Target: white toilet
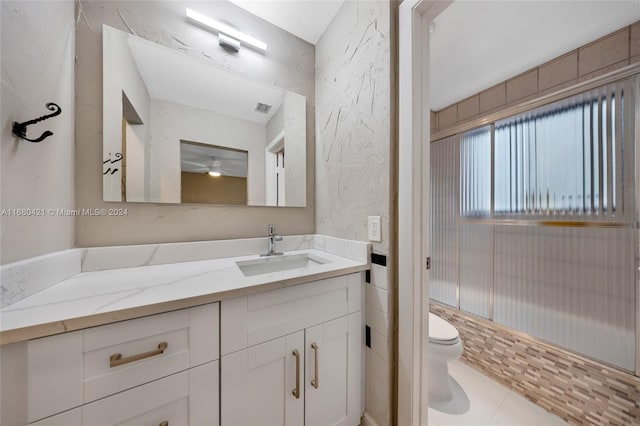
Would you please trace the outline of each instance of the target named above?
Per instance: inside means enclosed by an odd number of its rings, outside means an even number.
[[[463,354],[463,343],[459,336],[458,330],[452,325],[443,319],[434,314],[429,313],[429,326],[428,365],[428,386],[429,400],[441,402],[450,400],[453,396],[451,386],[450,377],[448,371],[448,362],[458,359]]]

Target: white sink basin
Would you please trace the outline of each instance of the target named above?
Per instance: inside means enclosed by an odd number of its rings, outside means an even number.
[[[251,276],[269,273],[278,272],[296,269],[301,269],[330,262],[312,254],[302,253],[304,254],[270,256],[261,258],[235,262],[245,276]]]

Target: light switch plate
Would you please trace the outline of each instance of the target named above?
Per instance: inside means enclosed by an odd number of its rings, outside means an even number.
[[[381,216],[368,216],[368,238],[370,241],[379,242],[381,241]]]

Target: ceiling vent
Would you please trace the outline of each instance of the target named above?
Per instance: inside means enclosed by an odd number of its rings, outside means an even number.
[[[267,104],[261,103],[259,102],[256,107],[255,110],[262,113],[267,114],[270,110],[272,107],[272,106]]]

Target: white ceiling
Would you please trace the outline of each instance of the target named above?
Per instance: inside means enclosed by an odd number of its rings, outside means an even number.
[[[435,19],[435,31],[431,36],[431,65],[430,69],[432,110],[441,109],[623,27],[640,20],[640,0],[555,0],[539,1],[515,0],[511,1],[457,0]],[[345,0],[230,0],[231,2],[261,18],[315,45]]]
[[[285,91],[275,86],[270,86],[197,60],[182,53],[138,37],[128,37],[127,41],[134,59],[151,97],[210,111],[262,124],[266,124],[282,105]],[[267,114],[255,111],[258,102],[273,106]]]
[[[432,110],[439,110],[539,65],[640,19],[640,0],[622,1],[501,1],[457,0],[435,19],[435,30],[431,36],[430,79]]]
[[[304,40],[315,45],[330,23],[344,0],[229,0],[234,4]]]

